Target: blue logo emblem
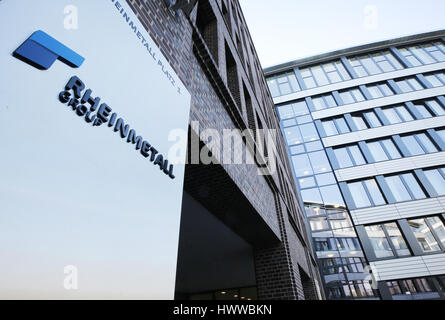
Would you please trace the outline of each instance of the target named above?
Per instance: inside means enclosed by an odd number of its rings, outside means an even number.
[[[50,68],[57,58],[61,61],[74,68],[80,67],[85,59],[81,56],[72,50],[50,36],[46,33],[40,30],[38,30],[31,35],[19,48],[14,51],[13,56],[41,70],[46,70]]]

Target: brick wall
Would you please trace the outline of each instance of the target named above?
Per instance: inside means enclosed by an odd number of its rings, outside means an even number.
[[[192,95],[190,120],[198,122],[201,130],[208,128],[216,129],[222,137],[223,129],[245,129],[252,121],[252,112],[247,113],[245,92],[249,95],[248,103],[254,110],[255,122],[261,126],[279,128],[273,109],[273,103],[264,80],[259,62],[237,1],[227,0],[200,0],[188,18],[181,10],[173,17],[163,0],[126,0],[130,6],[180,77]],[[256,248],[256,259],[257,285],[261,298],[288,299],[304,299],[304,292],[298,272],[298,264],[305,270],[310,269],[312,264],[307,262],[307,256],[311,255],[309,242],[305,234],[299,230],[302,222],[298,214],[291,214],[295,222],[296,228],[290,227],[288,211],[296,212],[296,201],[297,197],[288,159],[284,156],[276,154],[280,175],[260,176],[257,172],[258,166],[254,164],[220,165],[224,171],[201,169],[202,165],[189,164],[186,169],[185,184],[187,190],[201,201],[205,202],[206,193],[202,191],[204,177],[211,177],[211,182],[205,180],[214,195],[221,195],[220,203],[224,203],[224,197],[233,186],[226,181],[228,176],[244,198],[282,242],[271,244],[269,248]],[[216,30],[210,25],[206,29],[206,19],[197,22],[198,5],[201,15],[210,9],[216,20],[210,19],[216,26]],[[234,61],[236,72],[226,72],[226,53],[229,49]],[[222,1],[229,12],[230,24],[222,17]],[[278,149],[282,148],[283,140],[281,134],[276,142]],[[250,153],[254,149],[243,143],[243,149]],[[231,39],[236,34],[240,42]],[[196,32],[203,29],[204,35]],[[234,84],[240,87],[234,91]],[[285,183],[287,191],[282,190]]]

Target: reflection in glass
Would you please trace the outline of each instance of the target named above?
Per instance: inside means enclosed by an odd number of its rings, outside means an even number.
[[[390,177],[385,177],[385,180],[393,195],[396,201],[399,202],[411,200],[411,197],[408,191],[401,180],[399,176],[392,176]]]
[[[408,225],[409,224],[421,248],[425,253],[432,252],[441,251],[440,247],[431,230],[424,219],[414,219],[408,221]]]
[[[376,257],[379,258],[393,257],[394,254],[390,246],[383,229],[382,225],[376,225],[370,226],[365,227],[367,234],[373,249]]]
[[[432,170],[425,170],[424,173],[426,177],[438,195],[445,195],[445,174],[444,169],[436,169]]]
[[[337,185],[332,185],[328,186],[320,187],[320,191],[325,204],[328,205],[339,206],[343,206],[344,204],[341,194]]]
[[[371,206],[371,202],[370,202],[366,192],[362,183],[360,182],[357,182],[353,183],[349,183],[348,186],[353,200],[355,204],[356,208],[360,208],[367,207]]]
[[[309,153],[309,157],[315,174],[328,172],[331,171],[330,163],[329,162],[325,152],[323,151],[319,151],[317,152]]]
[[[300,155],[292,156],[293,168],[294,166],[295,173],[297,177],[301,177],[311,175],[313,174],[312,168],[307,154],[302,154]]]

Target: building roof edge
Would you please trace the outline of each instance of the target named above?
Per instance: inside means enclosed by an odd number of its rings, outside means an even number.
[[[427,40],[445,37],[445,29],[424,33],[401,37],[393,39],[375,42],[343,49],[333,51],[288,62],[265,68],[263,70],[266,76],[293,68],[318,63],[322,63],[346,55],[353,54],[357,54],[368,51],[390,47],[394,45],[404,45]]]

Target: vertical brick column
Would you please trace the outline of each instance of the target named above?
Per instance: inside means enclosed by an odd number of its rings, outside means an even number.
[[[304,290],[300,277],[299,271],[298,260],[305,260],[304,250],[300,252],[304,255],[298,257],[298,251],[290,249],[288,239],[289,232],[293,232],[293,230],[289,230],[290,225],[287,222],[287,212],[283,212],[284,204],[278,196],[275,196],[276,212],[279,222],[280,230],[282,242],[273,247],[261,249],[256,249],[254,253],[255,257],[255,261],[257,284],[259,299],[299,300],[305,299]]]

